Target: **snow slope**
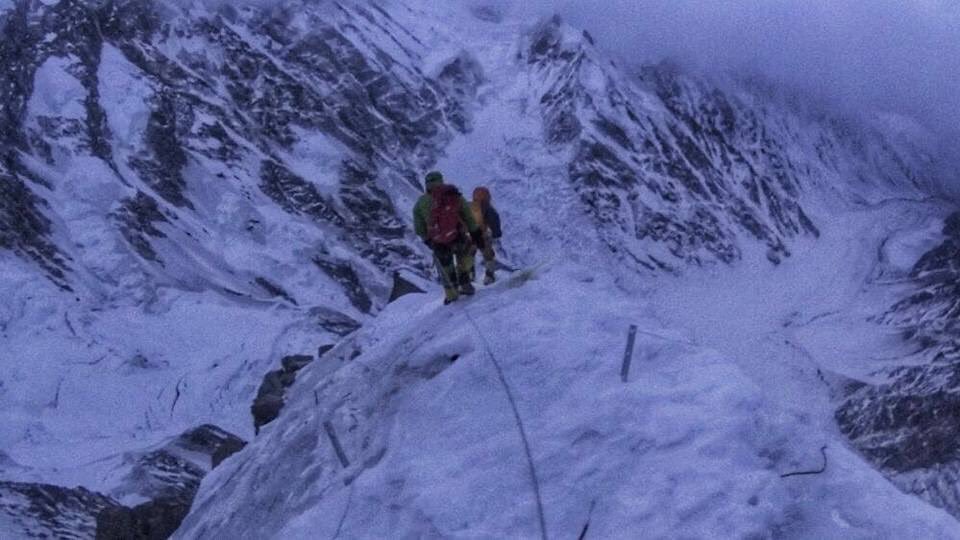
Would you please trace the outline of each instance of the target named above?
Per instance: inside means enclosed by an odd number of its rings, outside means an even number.
[[[192,427],[215,420],[223,428],[248,438],[252,431],[248,409],[260,377],[276,359],[286,354],[315,352],[324,339],[315,319],[307,312],[293,312],[273,303],[240,305],[234,300],[165,290],[151,306],[121,306],[93,312],[86,305],[60,306],[43,302],[4,305],[0,312],[5,360],[9,360],[0,394],[0,448],[24,469],[4,471],[4,479],[80,485],[110,493],[114,486],[104,483],[96,463],[134,448],[149,446]],[[52,284],[37,281],[27,272],[19,279],[8,271],[6,277],[24,293],[31,291],[34,298],[44,298]],[[337,337],[329,333],[328,343]]]
[[[435,296],[406,296],[334,350],[338,363],[311,366],[295,386],[289,409],[254,442],[205,479],[192,513],[178,532],[177,538],[456,537],[485,538],[527,538],[540,536],[537,497],[511,407],[490,355],[501,365],[527,434],[548,537],[576,537],[589,520],[591,538],[671,537],[886,538],[960,538],[960,527],[952,517],[900,492],[841,442],[823,404],[799,411],[800,395],[776,388],[766,372],[781,372],[808,392],[820,384],[812,367],[782,358],[746,358],[710,347],[705,337],[660,324],[662,307],[618,286],[612,277],[576,265],[549,263],[482,290],[476,298],[444,309]],[[620,381],[621,360],[629,324],[640,327],[628,383]],[[829,467],[822,475],[780,478],[781,473],[819,468],[821,445],[828,444]],[[324,426],[329,421],[349,464],[343,466]],[[777,363],[764,371],[753,371],[762,362]]]

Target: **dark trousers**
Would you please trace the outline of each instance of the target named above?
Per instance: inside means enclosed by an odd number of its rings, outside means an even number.
[[[471,244],[461,240],[449,245],[439,245],[434,247],[434,253],[439,268],[441,281],[445,288],[456,290],[457,285],[469,282],[474,259],[471,254]]]

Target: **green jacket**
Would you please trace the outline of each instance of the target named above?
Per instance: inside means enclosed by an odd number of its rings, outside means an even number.
[[[420,197],[414,207],[413,214],[415,232],[424,242],[427,238],[428,230],[428,222],[433,204],[433,200],[430,193],[426,193]],[[479,229],[470,209],[469,205],[465,199],[461,197],[461,204],[460,213],[462,222],[466,225],[468,231],[472,233]]]

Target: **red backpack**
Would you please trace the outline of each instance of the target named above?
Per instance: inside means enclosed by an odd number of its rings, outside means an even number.
[[[428,223],[428,238],[434,245],[450,245],[460,238],[461,232],[461,205],[462,197],[458,189],[451,185],[442,185],[434,189],[431,193],[433,202]]]

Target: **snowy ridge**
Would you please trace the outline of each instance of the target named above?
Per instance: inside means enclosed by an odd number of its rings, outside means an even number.
[[[502,364],[530,439],[550,537],[576,536],[589,520],[591,536],[627,539],[642,530],[647,537],[804,537],[833,538],[960,537],[953,519],[900,492],[842,445],[829,446],[830,473],[808,480],[780,479],[782,473],[813,468],[819,461],[818,447],[829,433],[771,400],[734,360],[657,324],[652,306],[624,298],[611,279],[573,266],[520,273],[463,304],[444,309],[436,299],[415,295],[399,301],[333,351],[331,360],[305,368],[285,413],[246,449],[205,479],[195,506],[176,538],[203,538],[215,534],[238,538],[393,537],[538,537],[537,510],[521,443],[504,392],[484,350],[482,334]],[[628,324],[640,326],[630,380],[625,385],[618,376]],[[323,424],[330,422],[347,459],[342,463]],[[475,332],[467,317],[474,318],[482,333]]]
[[[668,65],[652,66],[636,77],[608,61],[587,36],[553,18],[529,30],[506,51],[498,49],[477,57],[491,81],[481,89],[475,131],[454,141],[440,165],[468,186],[485,182],[512,200],[522,200],[523,213],[510,218],[556,245],[594,256],[598,243],[621,262],[640,268],[680,270],[686,265],[739,260],[746,245],[761,243],[775,264],[791,254],[790,244],[798,237],[818,235],[818,221],[829,218],[830,210],[820,209],[821,201],[874,203],[888,196],[918,196],[938,183],[927,156],[916,150],[913,138],[885,134],[859,122],[829,119],[740,81],[700,81]],[[509,57],[520,72],[500,74]]]

